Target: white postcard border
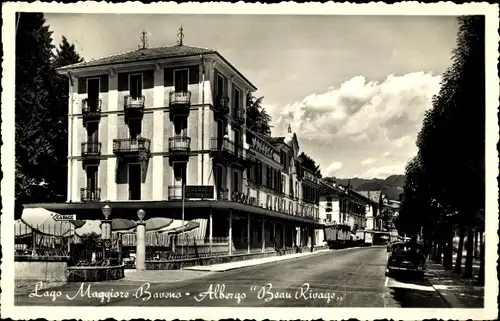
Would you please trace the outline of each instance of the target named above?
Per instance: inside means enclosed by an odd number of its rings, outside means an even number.
[[[2,281],[1,314],[3,318],[24,319],[44,318],[54,319],[82,318],[103,319],[109,317],[120,319],[142,318],[149,319],[192,319],[196,318],[209,319],[233,318],[260,319],[345,319],[349,318],[368,319],[422,319],[427,318],[450,319],[494,319],[497,315],[498,280],[496,270],[498,235],[498,205],[497,201],[498,189],[496,178],[498,174],[498,156],[496,145],[499,139],[499,130],[497,122],[497,114],[499,91],[499,84],[497,72],[498,45],[498,6],[485,3],[472,3],[459,5],[449,2],[443,2],[434,4],[402,3],[389,5],[381,2],[368,4],[330,3],[321,4],[317,3],[299,4],[291,2],[277,4],[215,3],[198,3],[194,2],[179,4],[172,2],[145,5],[137,2],[130,2],[123,4],[114,4],[91,2],[80,2],[76,4],[42,3],[10,3],[2,3],[2,42],[4,53],[2,87],[2,135],[3,145],[1,149],[3,177],[1,188],[3,206],[1,219],[2,269]],[[14,194],[14,129],[15,119],[14,115],[15,33],[15,11],[77,13],[127,13],[210,14],[263,14],[326,15],[446,15],[450,16],[479,14],[486,16],[486,133],[486,260],[485,309],[424,309],[414,308],[410,310],[398,308],[253,308],[237,307],[233,308],[169,307],[156,308],[120,307],[40,307],[34,309],[13,306],[14,281],[13,260],[14,241],[13,232]]]

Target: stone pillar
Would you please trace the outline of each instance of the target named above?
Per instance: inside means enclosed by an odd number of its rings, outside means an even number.
[[[136,232],[136,269],[137,271],[141,271],[145,270],[146,248],[146,231],[145,227],[146,223],[144,221],[140,221],[137,223]]]
[[[230,208],[229,213],[229,224],[228,235],[229,251],[229,255],[232,255],[232,211]]]
[[[261,235],[262,247],[262,251],[264,254],[265,250],[265,218],[266,217],[262,216],[262,229],[261,227],[262,231]]]
[[[111,220],[102,220],[101,223],[101,239],[104,240],[110,240],[111,238]]]
[[[250,237],[251,229],[251,221],[250,214],[248,211],[247,216],[247,253],[250,253],[251,251],[251,243],[250,245],[251,239],[251,235]]]
[[[102,220],[101,223],[101,238],[104,242],[103,253],[103,259],[105,260],[109,258],[110,249],[111,243],[111,220]]]

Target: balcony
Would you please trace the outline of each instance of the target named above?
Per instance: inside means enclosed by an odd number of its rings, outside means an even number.
[[[102,143],[98,142],[82,142],[81,145],[81,156],[85,158],[97,158],[101,155],[101,151]]]
[[[149,157],[151,142],[149,139],[143,138],[131,138],[127,139],[113,139],[113,152],[116,156],[121,157]]]
[[[168,186],[168,199],[169,201],[174,200],[182,200],[182,185],[170,185],[172,186]]]
[[[245,112],[243,108],[239,108],[235,110],[233,116],[234,120],[237,124],[241,125],[245,123]]]
[[[170,164],[172,164],[172,161],[185,161],[185,162],[189,161],[189,157],[190,147],[191,138],[183,136],[175,136],[169,138],[169,142],[168,146],[170,155],[169,158]]]
[[[169,105],[171,109],[171,113],[178,115],[187,115],[189,114],[189,110],[191,103],[191,92],[189,91],[171,91],[169,94]]]
[[[100,200],[100,196],[101,188],[81,188],[81,202],[99,202]]]
[[[134,97],[130,95],[128,95],[124,97],[124,105],[125,117],[128,118],[140,118],[143,116],[145,107],[145,98],[144,96],[140,96]]]
[[[228,102],[229,104],[229,98],[225,96],[221,95],[218,95],[216,99],[214,104],[215,109],[214,109],[216,118],[217,117],[225,117],[229,112],[229,107]]]
[[[246,152],[242,144],[238,145],[226,138],[211,138],[211,146],[210,153],[212,157],[216,160],[220,162],[238,166],[245,168],[251,164],[251,162],[246,156]]]
[[[93,120],[99,120],[101,116],[101,107],[102,103],[101,99],[89,99],[87,98],[82,100],[82,111],[83,121],[85,122]]]

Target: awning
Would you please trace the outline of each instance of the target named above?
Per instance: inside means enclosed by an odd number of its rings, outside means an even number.
[[[25,208],[22,213],[21,220],[24,224],[28,225],[31,229],[41,234],[55,236],[66,236],[70,234],[73,230],[81,225],[82,221],[58,221],[53,218],[57,213],[52,212],[47,210],[43,208]]]

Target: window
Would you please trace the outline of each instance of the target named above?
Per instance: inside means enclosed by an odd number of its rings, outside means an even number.
[[[173,117],[174,129],[174,136],[181,136],[185,137],[187,136],[188,118],[183,116],[174,115]]]
[[[233,171],[232,189],[233,192],[241,192],[240,181],[240,173],[237,171]]]
[[[189,77],[189,70],[187,69],[178,69],[174,70],[174,81],[175,91],[178,92],[186,92],[188,91]]]
[[[138,99],[142,97],[142,90],[143,86],[142,81],[142,74],[131,74],[133,75],[129,75],[129,88],[130,96],[134,99]]]
[[[97,189],[98,183],[98,166],[94,165],[87,165],[86,167],[87,181],[87,189],[94,191]]]
[[[235,88],[234,87],[233,96],[233,107],[235,112],[239,109],[241,108],[241,93],[239,89]]]
[[[216,90],[218,98],[219,97],[223,97],[227,95],[226,93],[227,89],[227,79],[223,76],[221,74],[217,74]]]
[[[87,131],[87,142],[92,143],[97,143],[98,141],[98,139],[99,123],[95,121],[91,121],[86,123]]]
[[[281,177],[281,191],[280,189],[281,193],[285,194],[283,193],[285,193],[285,182],[286,182],[285,180],[286,178],[284,174],[282,174]]]
[[[88,108],[92,111],[97,111],[98,106],[99,102],[98,103],[100,91],[100,82],[99,78],[91,78],[87,80],[87,100]]]
[[[223,184],[223,169],[222,165],[218,165],[220,164],[216,165],[216,170],[215,175],[216,185],[217,189],[218,189],[222,188]]]
[[[142,181],[141,164],[128,164],[128,173],[129,195],[129,200],[140,200],[141,198],[141,185]]]

